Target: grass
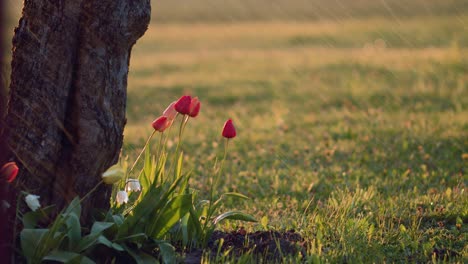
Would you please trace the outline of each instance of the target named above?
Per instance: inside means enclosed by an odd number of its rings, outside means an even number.
[[[300,4],[279,8],[269,16],[254,4],[249,14],[231,0],[219,13],[205,11],[217,7],[216,3],[199,7],[187,0],[183,8],[175,8],[169,0],[155,6],[155,21],[133,49],[129,77],[127,123],[123,153],[134,159],[151,131],[150,122],[159,115],[169,103],[185,93],[199,96],[202,103],[201,115],[188,124],[184,148],[189,165],[185,167],[193,170],[192,185],[208,193],[207,175],[222,150],[220,135],[223,122],[232,117],[239,132],[231,147],[219,191],[240,191],[253,199],[240,203],[228,203],[227,207],[253,214],[264,223],[243,226],[249,231],[268,229],[286,230],[295,229],[309,241],[307,256],[298,256],[284,261],[333,262],[464,262],[468,257],[468,198],[467,194],[468,134],[468,14],[461,2],[430,1],[426,6],[416,0],[403,7],[403,1],[388,1],[393,14],[385,6],[365,2],[346,9],[323,5],[318,8],[301,8]],[[239,227],[232,221],[221,228],[230,231]],[[324,11],[316,18],[306,15],[314,10]],[[249,262],[253,259],[248,255],[240,258],[238,262]]]
[[[233,22],[241,20],[298,20],[308,21],[313,20],[345,20],[349,18],[355,18],[366,19],[370,17],[403,18],[418,16],[466,15],[468,8],[464,0],[448,0],[444,1],[432,0],[382,0],[378,1],[368,0],[361,0],[357,1],[347,0],[324,1],[320,0],[226,0],[222,1],[212,0],[201,1],[197,0],[162,0],[153,2],[153,21],[160,23],[170,23],[174,21],[187,23],[203,21],[208,22]]]
[[[235,120],[239,133],[232,146],[228,167],[221,184],[223,191],[241,191],[253,199],[228,206],[268,219],[267,228],[283,230],[296,229],[310,241],[308,256],[303,257],[309,261],[352,262],[461,261],[468,257],[467,237],[468,205],[466,190],[466,158],[461,157],[468,151],[468,125],[467,44],[463,41],[468,35],[460,31],[456,34],[443,29],[452,25],[451,29],[463,26],[454,19],[447,17],[426,19],[411,19],[401,23],[410,25],[403,30],[395,28],[391,20],[376,19],[367,27],[368,20],[352,20],[348,22],[248,22],[237,24],[153,24],[132,52],[129,92],[128,124],[125,134],[126,143],[124,152],[132,157],[151,130],[149,124],[167,104],[184,92],[199,96],[203,103],[201,115],[189,124],[187,142],[184,148],[194,172],[192,184],[203,190],[207,186],[205,176],[210,169],[219,150],[219,135],[223,121],[229,116]],[[259,224],[246,226],[252,231],[266,228]],[[225,225],[224,230],[236,229],[236,223]],[[387,43],[386,33],[393,35]],[[426,29],[426,23],[437,25]]]

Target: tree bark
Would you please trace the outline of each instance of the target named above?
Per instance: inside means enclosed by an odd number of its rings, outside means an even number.
[[[40,195],[41,206],[56,204],[59,210],[78,194],[81,198],[100,182],[102,172],[117,161],[122,144],[125,115],[127,78],[131,48],[146,30],[150,19],[150,0],[26,0],[18,26],[15,30],[9,100],[6,118],[2,125],[6,128],[2,137],[1,150],[10,154],[0,158],[0,165],[9,160],[16,160],[20,167],[20,172],[15,183],[8,186],[10,204],[14,205],[13,189]],[[83,219],[89,219],[93,208],[105,209],[109,207],[110,186],[100,185],[95,193],[82,203]]]

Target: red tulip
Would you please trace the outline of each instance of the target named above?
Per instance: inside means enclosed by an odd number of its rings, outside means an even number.
[[[0,170],[0,177],[6,179],[7,182],[10,183],[14,181],[19,171],[19,169],[15,162],[9,162],[5,164],[4,164]]]
[[[190,108],[190,110],[188,114],[191,117],[195,117],[199,114],[200,108],[201,105],[199,100],[198,97],[195,97],[191,99]]]
[[[235,128],[231,119],[230,119],[225,122],[224,127],[222,132],[222,136],[229,139],[230,138],[234,138],[236,136],[236,132]]]
[[[170,120],[165,116],[160,116],[160,117],[156,119],[152,122],[152,126],[156,131],[163,132],[166,128],[170,126],[172,120]]]
[[[190,108],[191,100],[192,102],[191,96],[186,95],[184,96],[183,96],[176,102],[174,106],[177,112],[178,112],[181,114],[185,115],[190,113]]]

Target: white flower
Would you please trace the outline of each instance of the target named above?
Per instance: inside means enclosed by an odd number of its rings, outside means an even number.
[[[136,192],[141,191],[141,186],[138,180],[136,179],[129,179],[127,182],[126,187],[126,191],[129,192]]]
[[[102,174],[102,180],[107,184],[112,184],[116,183],[121,180],[124,176],[125,173],[124,172],[120,165],[116,164],[117,165],[112,166],[106,171]]]
[[[116,200],[117,204],[119,205],[123,203],[127,203],[128,201],[128,197],[127,192],[123,191],[119,191],[118,193],[117,191]]]
[[[32,211],[36,211],[37,209],[41,207],[39,200],[40,196],[31,194],[29,194],[25,197],[25,201],[28,206]]]

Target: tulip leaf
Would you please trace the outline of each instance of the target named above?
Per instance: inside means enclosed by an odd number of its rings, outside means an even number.
[[[179,178],[181,174],[183,158],[183,152],[181,152],[178,159],[177,166],[175,172],[175,179]]]
[[[118,214],[119,215],[112,215],[112,219],[117,226],[119,226],[123,224],[125,219],[122,215]]]
[[[164,241],[160,241],[162,242],[158,242],[158,244],[160,251],[161,256],[163,263],[174,264],[176,263],[176,259],[175,248],[170,244]]]
[[[142,231],[145,227],[145,222],[149,221],[148,217],[152,212],[161,208],[163,203],[167,197],[164,197],[163,188],[160,186],[156,188],[150,188],[143,198],[133,209],[132,214],[127,215],[122,223],[119,227],[119,229],[117,237],[120,238],[127,236],[133,233],[138,233]]]
[[[230,212],[226,212],[216,217],[213,221],[213,222],[215,225],[224,220],[228,219],[233,220],[237,220],[251,222],[257,222],[257,220],[252,216],[248,214],[236,211],[228,211]]]
[[[146,146],[145,152],[143,172],[143,178],[141,182],[143,189],[145,189],[147,190],[149,186],[150,186],[154,179],[151,177],[153,173],[152,172],[154,169],[154,164],[152,163],[150,149],[150,143],[148,143],[147,148]]]
[[[176,196],[169,201],[162,210],[158,217],[157,221],[153,222],[150,228],[150,232],[151,236],[156,239],[160,238],[166,234],[166,232],[189,212],[192,205],[192,194],[185,194],[183,195]]]
[[[37,209],[39,210],[27,212],[23,217],[23,220],[22,220],[24,228],[34,228],[39,220],[45,218],[55,209],[55,205],[53,205],[42,208]]]
[[[111,222],[101,222],[97,221],[95,222],[94,222],[93,226],[92,226],[90,234],[101,233],[105,230],[109,228],[115,224]]]
[[[98,237],[102,234],[98,233],[93,233],[95,234],[90,234],[83,237],[79,242],[74,250],[74,251],[78,252],[82,252],[93,246],[98,243]]]
[[[67,216],[66,217],[65,224],[66,224],[68,232],[67,231],[68,241],[68,249],[72,249],[78,244],[81,239],[81,228],[79,219],[75,214],[71,214]]]
[[[75,214],[78,219],[80,218],[81,214],[81,206],[80,201],[78,197],[75,197],[70,203],[66,209],[64,213],[64,215],[71,214]]]
[[[189,217],[190,222],[188,224],[194,228],[196,233],[197,234],[201,235],[202,233],[202,224],[199,219],[199,215],[196,214],[198,213],[194,210],[193,206],[191,209],[190,207],[190,219]],[[191,227],[190,229],[192,229]]]
[[[181,177],[185,179],[183,180],[179,190],[179,195],[183,194],[187,191],[189,184],[190,176],[190,172],[188,172],[188,173],[183,176],[185,177]]]
[[[107,239],[105,236],[101,235],[100,235],[97,240],[98,243],[106,246],[110,248],[112,248],[118,251],[123,251],[125,250],[122,246],[117,243],[114,243]]]
[[[230,192],[222,194],[225,196],[228,196],[238,198],[249,200],[250,198],[242,194],[235,192]]]
[[[77,263],[88,264],[95,263],[94,261],[90,259],[85,256],[78,253],[66,251],[56,250],[54,251],[53,251],[42,259],[42,260],[51,261],[55,261],[65,263],[72,263],[70,262]]]
[[[114,240],[114,242],[124,241],[137,243],[141,243],[145,240],[147,239],[147,235],[144,233],[137,233],[139,234],[134,234],[124,237]]]
[[[141,251],[136,251],[125,245],[123,245],[124,250],[134,259],[137,264],[151,264],[158,263],[156,259],[152,256],[145,253]]]
[[[34,229],[26,228],[21,231],[20,235],[22,252],[29,262],[30,262],[35,259],[33,258],[35,257],[35,253],[39,246],[41,241],[45,236],[48,233],[49,229]]]
[[[111,222],[95,222],[92,227],[90,234],[87,235],[82,238],[77,245],[75,249],[75,251],[80,252],[82,252],[93,246],[98,243],[98,239],[101,235],[103,231],[113,226],[115,224]]]

